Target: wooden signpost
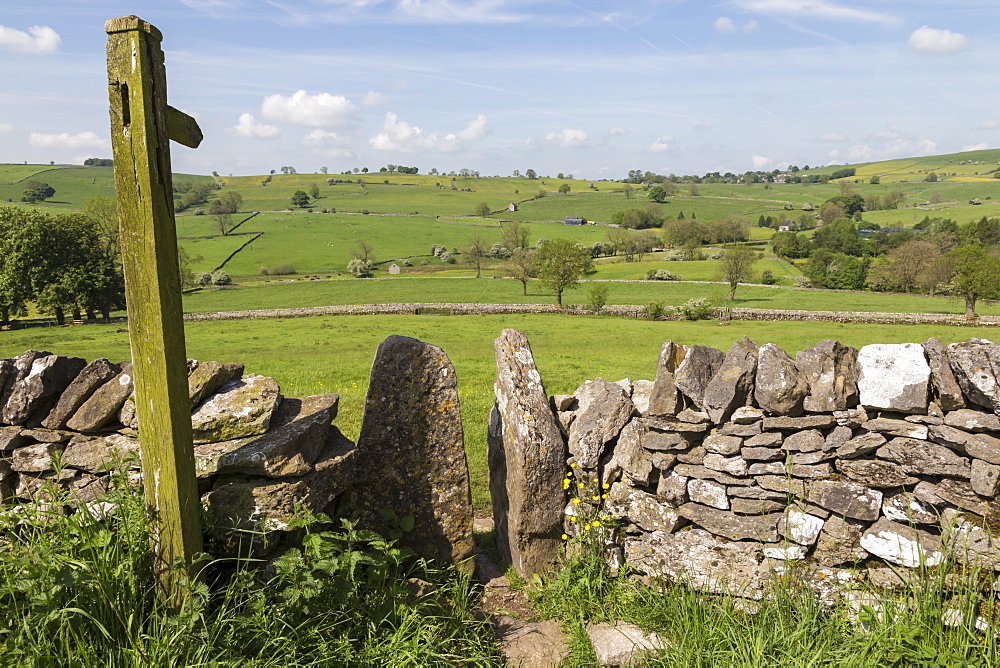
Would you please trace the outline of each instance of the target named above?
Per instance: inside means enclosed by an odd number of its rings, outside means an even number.
[[[194,463],[180,282],[173,203],[169,139],[195,149],[203,137],[195,120],[166,104],[166,78],[160,31],[134,15],[109,20],[104,27],[108,35],[107,51],[112,145],[131,349],[145,497],[150,516],[154,566],[163,598],[175,609],[182,603],[187,585],[198,577],[192,570],[194,556],[202,550],[199,501]]]

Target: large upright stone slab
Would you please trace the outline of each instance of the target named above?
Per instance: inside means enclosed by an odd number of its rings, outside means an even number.
[[[358,444],[358,479],[352,492],[351,511],[361,525],[385,535],[398,528],[379,511],[391,511],[398,520],[413,516],[413,529],[403,534],[400,541],[422,556],[439,559],[471,570],[473,550],[471,490],[465,452],[456,378],[454,368],[444,351],[437,347],[408,337],[390,336],[378,347],[372,367]]]
[[[86,365],[86,361],[80,358],[50,355],[34,360],[28,374],[14,385],[2,412],[3,421],[7,424],[28,424],[28,426],[39,426],[57,402],[61,393],[66,389]]]
[[[758,349],[758,362],[754,393],[754,398],[761,409],[768,413],[789,416],[799,416],[803,411],[803,402],[808,392],[808,384],[799,372],[794,360],[780,347],[772,343],[767,343]]]
[[[973,338],[966,342],[955,343],[948,346],[948,356],[951,368],[965,397],[970,403],[987,408],[994,412],[1000,412],[1000,382],[998,382],[996,371],[1000,366],[1000,345],[985,339]]]
[[[796,356],[796,365],[806,380],[809,390],[803,404],[806,411],[815,412],[826,412],[845,409],[855,406],[858,400],[857,387],[857,349],[842,344],[832,339],[827,339],[806,350],[800,351]]]
[[[62,429],[71,415],[100,387],[121,371],[121,366],[110,362],[104,357],[91,362],[85,367],[62,393],[55,406],[41,423],[42,427],[49,429]]]
[[[686,347],[669,340],[662,345],[657,366],[656,376],[649,399],[648,415],[659,416],[675,416],[683,407],[682,397],[677,387],[676,374],[678,367],[682,364],[687,352]]]
[[[683,361],[676,370],[675,379],[678,389],[700,410],[705,410],[704,403],[704,394],[712,379],[725,360],[725,353],[719,350],[698,345],[689,347]]]
[[[857,356],[859,400],[862,406],[902,413],[923,414],[927,413],[931,373],[922,345],[913,343],[899,344],[871,344],[861,348]]]
[[[931,386],[941,410],[950,411],[965,408],[965,400],[960,387],[951,368],[947,348],[939,339],[932,337],[922,344],[927,361],[931,371]]]
[[[562,485],[566,458],[565,445],[549,403],[526,336],[515,329],[505,329],[494,343],[497,373],[494,389],[496,404],[491,415],[488,436],[489,477],[497,548],[502,559],[513,566],[520,576],[525,577],[546,570],[561,551],[564,496]]]
[[[737,408],[747,405],[754,393],[754,381],[757,369],[758,346],[745,336],[744,338],[731,346],[718,370],[705,389],[703,403],[712,421],[717,424],[727,421]]]
[[[579,406],[576,412],[576,417],[570,428],[568,443],[569,450],[578,465],[589,470],[596,469],[608,443],[618,436],[622,428],[630,419],[635,407],[621,386],[599,377],[583,384],[575,393]]]

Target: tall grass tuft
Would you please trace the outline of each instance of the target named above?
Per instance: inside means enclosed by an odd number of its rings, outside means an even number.
[[[318,531],[322,517],[299,522],[306,533],[303,547],[286,553],[266,567],[245,559],[211,561],[205,570],[208,575],[179,614],[171,615],[156,599],[142,494],[120,481],[102,501],[115,504],[114,512],[105,519],[82,510],[70,513],[64,491],[54,485],[44,492],[50,502],[3,513],[0,525],[0,664],[9,666],[328,665],[500,665],[498,651],[487,626],[473,617],[474,594],[467,577],[418,559],[394,543],[346,523],[336,531]],[[415,591],[406,579],[419,577],[425,591]]]

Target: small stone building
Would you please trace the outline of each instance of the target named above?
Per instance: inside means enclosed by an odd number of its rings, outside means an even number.
[[[400,274],[400,266],[394,262],[389,264],[388,269],[388,274],[395,275]]]

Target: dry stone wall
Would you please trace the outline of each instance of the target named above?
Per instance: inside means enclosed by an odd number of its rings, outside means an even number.
[[[858,350],[829,339],[791,357],[774,343],[759,347],[745,337],[726,352],[668,341],[663,345],[654,380],[610,382],[601,378],[584,382],[572,395],[551,397],[550,408],[563,436],[572,481],[569,500],[562,485],[534,486],[530,494],[564,499],[563,527],[570,537],[581,532],[579,517],[616,516],[618,520],[609,545],[609,558],[651,576],[667,576],[707,590],[760,598],[773,574],[797,562],[819,580],[896,579],[893,570],[939,565],[947,557],[997,575],[1000,567],[1000,345],[981,339],[946,346],[934,338],[922,344],[870,345]]]
[[[220,555],[248,554],[267,557],[289,539],[288,524],[303,506],[316,513],[330,509],[354,478],[357,448],[331,424],[337,413],[338,394],[285,399],[273,378],[244,373],[243,365],[189,360],[189,397],[191,404],[196,469],[211,550]],[[15,359],[0,359],[0,495],[6,507],[35,502],[50,506],[57,499],[69,509],[84,509],[103,517],[114,509],[103,499],[116,480],[138,486],[142,475],[130,363],[114,363],[102,358],[93,362],[29,350]]]
[[[247,555],[267,559],[299,541],[301,532],[292,521],[306,511],[351,519],[360,527],[396,536],[417,554],[471,569],[473,550],[471,493],[454,367],[442,349],[407,337],[391,336],[379,346],[372,369],[358,445],[350,441],[332,423],[338,412],[338,394],[285,398],[274,378],[245,373],[243,364],[187,361],[195,465],[204,513],[207,550],[217,556]],[[142,469],[130,363],[67,357],[29,350],[15,359],[0,359],[0,502],[9,509],[32,502],[69,511],[88,511],[102,519],[115,510],[106,493],[116,484],[141,485]]]

